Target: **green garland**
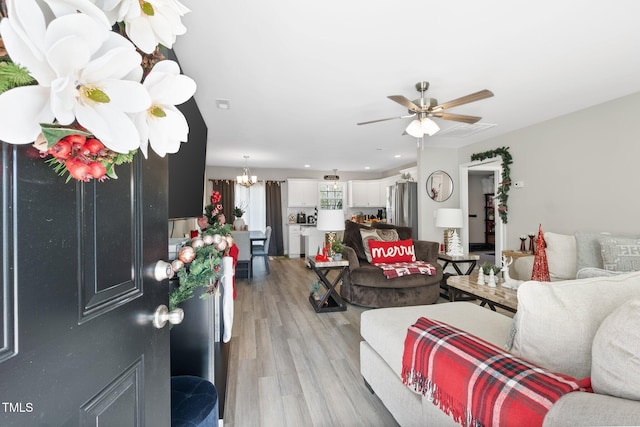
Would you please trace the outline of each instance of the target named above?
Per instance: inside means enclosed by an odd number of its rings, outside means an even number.
[[[188,268],[184,268],[178,271],[179,286],[175,287],[170,294],[169,301],[170,310],[177,308],[179,304],[188,299],[192,298],[195,290],[200,287],[208,287],[216,283],[221,275],[220,267],[221,261],[221,252],[217,249],[215,245],[206,245],[195,250],[196,258],[189,264]],[[206,297],[210,294],[206,293],[201,296]]]
[[[225,252],[218,249],[216,244],[206,244],[202,246],[194,249],[195,257],[193,261],[177,272],[179,282],[178,286],[172,287],[169,297],[169,304],[170,310],[177,308],[180,303],[193,297],[195,290],[200,287],[205,287],[210,289],[200,297],[205,298],[215,291],[215,284],[220,279],[222,272],[220,266]],[[207,219],[207,226],[202,232],[200,237],[219,235],[224,238],[231,234],[232,224],[221,223],[221,210],[217,209],[218,203],[205,206],[205,216]]]
[[[476,153],[471,156],[471,161],[490,159],[499,156],[502,158],[502,180],[498,187],[498,193],[494,196],[494,200],[498,199],[498,211],[503,223],[507,224],[507,219],[508,207],[507,203],[508,199],[508,193],[511,185],[510,170],[509,165],[513,163],[512,157],[509,151],[509,147],[501,147],[496,149],[487,151],[482,153]]]

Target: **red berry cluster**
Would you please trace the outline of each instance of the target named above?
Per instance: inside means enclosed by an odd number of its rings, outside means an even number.
[[[77,134],[65,136],[54,145],[48,149],[45,155],[52,155],[57,161],[65,166],[71,177],[77,180],[87,182],[94,178],[100,181],[107,179],[107,171],[105,166],[102,161],[108,159],[109,155],[109,151],[98,139],[90,138]]]

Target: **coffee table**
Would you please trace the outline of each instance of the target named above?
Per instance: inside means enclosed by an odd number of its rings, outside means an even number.
[[[491,310],[496,311],[496,307],[515,313],[517,310],[517,290],[503,287],[498,284],[496,287],[490,287],[486,285],[479,285],[477,282],[477,275],[467,276],[469,275],[460,275],[458,276],[450,276],[447,281],[449,288],[449,297],[450,301],[460,300],[459,295],[462,294],[471,296],[481,301],[481,306],[488,305]]]

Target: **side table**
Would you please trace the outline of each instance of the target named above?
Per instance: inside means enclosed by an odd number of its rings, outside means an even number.
[[[471,274],[475,268],[480,257],[480,255],[470,254],[459,256],[454,256],[448,255],[442,251],[438,255],[438,260],[444,261],[443,272],[450,263],[458,275],[465,275],[467,276]],[[443,273],[443,279],[441,283],[441,288],[443,292],[439,295],[447,300],[449,297],[449,286],[447,282],[448,278],[453,274]],[[463,273],[458,265],[459,264],[468,264],[469,264],[467,270]]]
[[[317,313],[325,312],[346,311],[346,304],[337,291],[336,287],[341,281],[349,266],[349,262],[345,260],[339,261],[317,262],[314,257],[307,257],[307,261],[309,265],[317,275],[327,290],[320,300],[316,301],[312,295],[309,296],[309,300],[312,306]],[[328,276],[331,270],[339,270],[337,275],[331,282]]]
[[[502,253],[503,256],[510,257],[514,260],[518,258],[523,257],[534,256],[534,254],[530,252],[526,252],[511,250],[503,250]]]

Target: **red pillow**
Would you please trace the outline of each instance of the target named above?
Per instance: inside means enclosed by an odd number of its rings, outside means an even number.
[[[369,241],[369,245],[372,257],[372,264],[381,263],[414,262],[416,261],[414,248],[412,239],[401,240],[397,241],[381,241],[370,239]]]

